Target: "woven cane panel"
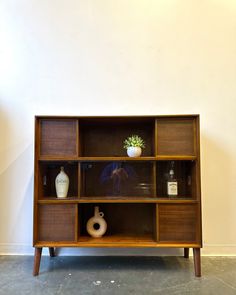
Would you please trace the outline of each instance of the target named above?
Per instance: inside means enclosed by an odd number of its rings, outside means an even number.
[[[75,241],[75,221],[76,205],[70,204],[59,204],[55,205],[49,204],[51,205],[40,205],[39,208],[39,239],[41,241]]]
[[[77,156],[77,130],[76,132],[77,120],[41,120],[41,143],[40,152],[42,156]]]

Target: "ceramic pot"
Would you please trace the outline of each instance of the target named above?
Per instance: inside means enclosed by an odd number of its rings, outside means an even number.
[[[127,153],[129,157],[140,157],[142,152],[142,149],[139,147],[128,147],[127,149]]]
[[[104,218],[104,214],[103,212],[99,212],[99,208],[100,207],[96,206],[94,212],[94,216],[88,220],[87,225],[87,231],[92,237],[97,238],[102,237],[105,233],[107,229],[107,224]]]
[[[64,167],[61,167],[61,171],[60,172],[57,176],[55,180],[55,184],[56,190],[57,198],[66,198],[67,196],[68,191],[69,187],[69,178],[65,172],[64,171]]]

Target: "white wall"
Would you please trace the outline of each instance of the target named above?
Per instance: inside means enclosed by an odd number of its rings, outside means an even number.
[[[129,0],[50,0],[1,0],[0,6],[0,253],[32,253],[33,142],[34,134],[34,114],[84,115],[116,115],[201,113],[201,143],[204,250],[204,254],[236,254],[236,138],[235,134],[236,126],[236,2],[232,0]]]

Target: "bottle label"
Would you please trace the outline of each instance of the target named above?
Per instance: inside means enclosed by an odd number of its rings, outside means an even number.
[[[168,182],[167,183],[167,194],[171,196],[177,196],[178,194],[178,189],[177,182],[175,181],[170,181]]]

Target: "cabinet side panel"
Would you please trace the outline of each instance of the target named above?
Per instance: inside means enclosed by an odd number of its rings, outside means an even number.
[[[38,160],[39,152],[39,122],[36,117],[35,120],[35,128],[34,147],[34,204],[33,223],[33,245],[36,243],[38,234],[37,230],[38,214],[38,208],[37,204],[38,198],[38,192],[39,184],[38,182],[39,178],[38,174],[39,168]]]
[[[40,128],[41,132],[40,136],[41,138],[40,152],[41,156],[77,156],[78,151],[77,144],[77,137],[78,127],[77,120],[61,119],[42,119]]]
[[[201,202],[201,170],[200,151],[200,118],[198,115],[198,117],[196,120],[196,141],[197,155],[198,159],[196,163],[196,193],[197,199],[198,199],[200,204],[199,207],[199,219],[198,238],[199,238],[201,245],[202,243],[202,221]]]
[[[196,204],[159,204],[159,235],[160,241],[184,242],[197,242],[197,228],[198,228],[197,224],[199,219],[197,218],[198,212]]]
[[[70,204],[61,204],[51,205],[44,204],[39,206],[38,211],[38,225],[39,229],[38,230],[39,234],[38,237],[39,241],[75,241],[76,221],[76,205]]]
[[[196,150],[194,136],[194,119],[183,119],[185,118],[177,119],[163,119],[157,119],[157,155],[196,155]]]

